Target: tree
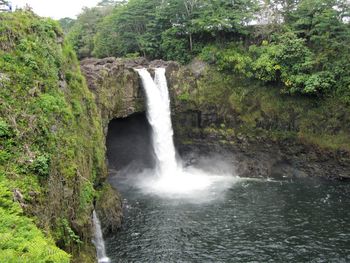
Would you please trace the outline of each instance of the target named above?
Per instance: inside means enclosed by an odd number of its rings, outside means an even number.
[[[346,20],[349,16],[349,3],[344,0],[302,0],[293,14],[293,18],[291,22],[291,26],[298,36],[305,39],[308,46],[316,53],[315,58],[315,69],[320,72],[329,72],[333,79],[338,80],[333,86],[333,90],[337,90],[345,87],[349,87],[350,80],[350,72],[347,66],[346,66],[350,58],[350,27]]]
[[[175,60],[185,64],[197,54],[210,50],[211,61],[221,69],[282,86],[281,92],[290,93],[323,95],[342,90],[342,93],[350,93],[350,71],[347,66],[350,59],[350,8],[346,0],[265,0],[260,8],[257,0],[143,0],[118,1],[105,0],[99,4],[101,8],[107,4],[113,5],[112,12],[96,20],[97,14],[90,14],[93,10],[85,11],[73,28],[79,28],[78,33],[82,32],[74,43],[78,43],[78,51],[90,54],[93,47],[93,55],[100,57],[111,56],[132,56],[141,55],[150,59],[159,58]],[[248,45],[252,45],[249,51]]]
[[[80,59],[91,56],[94,49],[94,38],[97,32],[97,26],[103,19],[105,17],[111,13],[111,7],[106,5],[90,8],[84,8],[82,13],[78,17],[75,22],[70,29],[68,35],[69,40],[72,44]],[[107,4],[106,2],[103,4]]]
[[[75,20],[71,18],[67,17],[60,19],[59,22],[62,28],[64,33],[67,34],[73,26],[75,22]]]
[[[247,26],[253,18],[253,16],[258,7],[256,0],[239,0],[235,1],[227,0],[212,0],[208,1],[203,1],[200,7],[198,18],[194,20],[194,25],[198,34],[208,34],[216,39],[223,41],[227,37],[234,35],[238,36],[247,34]]]
[[[78,17],[74,25],[71,29],[68,35],[68,38],[72,44],[80,59],[90,56],[93,49],[93,39],[96,32],[96,27],[97,23],[101,20],[102,16],[101,10],[95,7],[93,8],[84,8],[82,13]]]
[[[127,0],[104,0],[100,1],[97,5],[99,7],[103,7],[107,6],[110,7],[115,5],[119,5],[126,4],[127,2]]]
[[[156,32],[151,32],[155,27],[154,22],[156,19],[156,9],[160,1],[152,0],[130,0],[127,5],[116,6],[111,15],[107,16],[99,26],[99,33],[96,35],[95,42],[96,47],[93,53],[99,56],[105,56],[106,54],[121,55],[138,52],[144,56],[152,56],[155,51],[159,49],[157,43],[155,43],[155,36]],[[117,51],[115,48],[118,46]]]

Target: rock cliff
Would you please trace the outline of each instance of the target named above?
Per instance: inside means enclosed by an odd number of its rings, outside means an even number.
[[[266,93],[262,98],[254,97],[254,101],[248,100],[241,94],[242,98],[238,100],[234,96],[238,89],[232,81],[241,82],[237,79],[229,79],[223,74],[211,70],[209,66],[197,60],[185,67],[173,62],[155,61],[149,62],[144,59],[125,59],[108,58],[104,59],[87,59],[81,62],[83,72],[88,80],[88,86],[96,95],[97,104],[101,110],[104,128],[111,118],[118,118],[127,116],[135,112],[144,111],[144,97],[139,78],[133,68],[144,67],[151,69],[155,67],[167,67],[166,73],[171,97],[173,121],[175,132],[175,140],[180,152],[207,152],[214,149],[218,152],[231,153],[232,163],[236,168],[238,174],[242,176],[264,177],[279,176],[314,176],[345,179],[350,177],[349,152],[345,148],[330,149],[301,138],[298,133],[302,128],[304,115],[294,112],[307,109],[296,108],[293,103],[281,108],[271,106],[274,100],[278,102],[279,95]],[[242,87],[239,92],[245,91],[249,93],[249,87]],[[272,101],[271,105],[265,105],[263,99]],[[214,94],[220,91],[224,94]]]

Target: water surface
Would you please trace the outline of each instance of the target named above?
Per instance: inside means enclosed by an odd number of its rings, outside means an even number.
[[[224,192],[207,202],[203,195],[198,199],[174,199],[145,193],[130,184],[123,184],[122,180],[116,176],[111,178],[111,183],[122,193],[124,200],[124,222],[119,232],[106,237],[107,254],[113,262],[350,262],[350,185],[346,183],[332,182],[316,179],[288,179],[280,181],[258,180],[242,180],[237,182]],[[215,192],[208,191],[208,196],[215,196]]]

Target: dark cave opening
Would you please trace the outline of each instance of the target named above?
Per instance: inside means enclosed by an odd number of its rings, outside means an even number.
[[[141,113],[135,113],[125,118],[117,118],[110,121],[106,140],[108,165],[109,169],[121,170],[130,166],[137,168],[154,168],[154,158],[151,137],[151,128],[145,113]]]

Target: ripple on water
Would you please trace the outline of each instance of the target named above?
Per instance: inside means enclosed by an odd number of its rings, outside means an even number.
[[[113,262],[350,262],[350,201],[348,197],[350,193],[350,185],[337,182],[325,182],[314,179],[273,182],[262,180],[252,180],[248,181],[243,179],[229,183],[225,190],[220,193],[220,198],[211,199],[210,202],[194,202],[189,199],[172,198],[144,191],[126,184],[120,184],[121,180],[117,179],[111,183],[116,183],[131,209],[125,209],[125,219],[121,230],[117,234],[106,237],[107,254]],[[322,202],[328,194],[327,203]],[[199,198],[205,198],[204,194]]]

